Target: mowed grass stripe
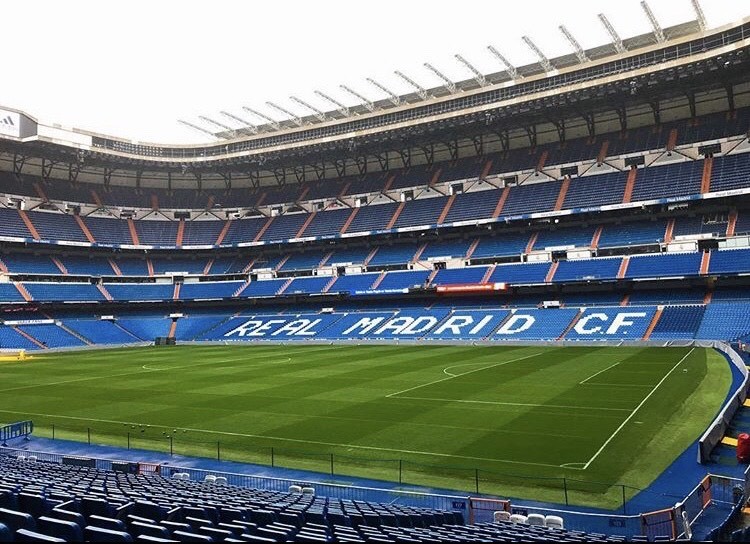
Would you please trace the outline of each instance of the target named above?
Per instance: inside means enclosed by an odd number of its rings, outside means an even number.
[[[573,463],[584,464],[687,350],[683,348],[606,348],[517,346],[291,345],[181,346],[174,348],[143,348],[42,355],[29,362],[1,366],[0,413],[33,417],[41,432],[55,422],[59,433],[66,427],[79,433],[91,426],[99,440],[122,444],[130,426],[150,425],[138,437],[158,442],[164,432],[178,431],[182,447],[218,440],[239,459],[273,445],[279,451],[304,451],[313,456],[331,453],[365,459],[400,458],[430,465],[454,465],[487,471],[551,477],[565,475],[613,482],[622,474],[632,474],[631,486],[655,476],[660,463],[667,463],[704,430],[727,392],[729,369],[724,361],[708,363],[703,349],[685,363],[690,372],[672,374],[585,472],[559,466]],[[695,399],[715,398],[715,410],[692,413],[669,438],[669,452],[645,448],[641,435],[648,442],[660,433],[665,405],[670,417]],[[629,468],[645,459],[649,470],[633,473]],[[417,395],[387,396],[415,386]],[[606,370],[582,385],[583,380],[602,370]],[[708,380],[711,390],[701,387]],[[447,400],[425,400],[408,396]]]

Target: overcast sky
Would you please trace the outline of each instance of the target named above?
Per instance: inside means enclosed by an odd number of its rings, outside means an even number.
[[[21,109],[43,121],[144,141],[167,143],[202,142],[211,139],[177,124],[177,118],[195,122],[200,114],[221,119],[217,112],[226,110],[259,122],[240,108],[245,104],[280,120],[283,116],[264,105],[269,100],[301,114],[309,113],[288,99],[293,94],[326,111],[332,108],[312,93],[317,88],[350,105],[356,102],[338,88],[344,83],[373,100],[386,96],[364,80],[370,76],[400,94],[412,90],[392,73],[399,69],[426,87],[438,86],[440,80],[421,66],[429,61],[454,80],[467,79],[471,74],[453,58],[459,52],[486,74],[503,68],[485,48],[492,44],[517,66],[536,60],[520,38],[528,34],[550,58],[572,51],[557,27],[563,23],[586,49],[609,41],[596,16],[603,11],[623,38],[646,32],[651,28],[638,0],[513,1],[489,0],[377,0],[174,1],[134,0],[119,2],[71,0],[28,0],[3,3],[0,45],[5,60],[0,89],[0,105]],[[750,6],[743,0],[702,0],[710,28],[750,15]],[[651,7],[664,27],[695,18],[690,0],[650,0]]]

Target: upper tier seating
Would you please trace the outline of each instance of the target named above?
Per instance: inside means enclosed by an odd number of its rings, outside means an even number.
[[[512,188],[506,201],[501,213],[501,217],[517,214],[527,214],[533,212],[546,212],[552,210],[558,197],[562,182],[558,181],[522,185]]]
[[[499,202],[502,190],[492,189],[458,194],[455,199],[445,219],[444,223],[450,223],[469,220],[491,218]]]
[[[639,169],[631,200],[632,202],[668,197],[674,197],[700,193],[701,180],[703,167],[703,161],[692,161],[662,166]]]
[[[627,174],[619,172],[593,175],[572,179],[563,204],[563,209],[583,208],[599,206],[610,204],[618,204],[622,202],[627,178]]]
[[[417,200],[384,203],[385,197],[376,198],[377,204],[320,211],[313,214],[305,212],[288,213],[270,218],[264,216],[226,221],[206,213],[199,220],[183,221],[150,218],[132,221],[135,230],[131,232],[129,221],[99,216],[82,217],[82,227],[73,216],[59,213],[32,211],[26,212],[5,208],[0,209],[0,236],[31,239],[33,227],[40,240],[88,242],[86,227],[95,242],[103,244],[169,247],[182,246],[232,245],[256,241],[280,242],[299,237],[339,236],[346,225],[346,233],[362,233],[390,228],[425,227],[437,224],[445,209],[449,210],[442,223],[491,220],[496,214],[501,221],[518,215],[552,211],[560,195],[562,181],[526,182],[520,185],[458,194],[454,197],[440,196],[424,198],[419,192]],[[698,160],[639,168],[630,202],[669,197],[678,198],[700,192],[704,160]],[[572,179],[561,209],[580,208],[621,203],[627,172],[610,172]],[[714,173],[711,190],[722,190],[750,186],[750,152],[714,158]],[[675,225],[674,236],[704,233],[725,234],[727,221],[712,219],[699,224],[697,219],[684,218]],[[655,236],[628,241],[616,240],[614,244],[623,245],[663,240],[664,231]],[[613,226],[608,226],[602,234],[601,247],[612,247]],[[564,244],[542,238],[536,243],[537,248]],[[741,214],[736,232],[748,231]],[[583,232],[577,232],[579,237],[570,243],[585,245]],[[21,213],[26,213],[31,225],[27,227]],[[184,227],[182,237],[177,233]]]

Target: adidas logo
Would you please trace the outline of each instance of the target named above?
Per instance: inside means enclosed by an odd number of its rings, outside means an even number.
[[[4,118],[0,120],[0,124],[2,124],[8,126],[15,126],[15,124],[13,121],[12,117],[9,115]]]

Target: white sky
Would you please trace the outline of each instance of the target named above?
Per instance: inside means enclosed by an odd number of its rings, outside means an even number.
[[[452,0],[257,0],[93,1],[29,0],[3,3],[0,48],[5,60],[0,90],[0,105],[21,109],[47,123],[55,123],[143,141],[167,143],[203,142],[211,139],[176,123],[179,118],[195,122],[200,113],[224,121],[217,113],[223,109],[257,122],[240,107],[245,104],[280,120],[283,116],[264,105],[269,100],[301,114],[308,113],[287,98],[293,94],[326,111],[332,108],[312,93],[317,88],[350,105],[357,102],[338,88],[343,83],[374,100],[386,97],[364,80],[371,76],[399,94],[413,90],[392,73],[399,69],[429,89],[441,81],[421,65],[429,61],[454,80],[467,79],[471,74],[452,57],[459,52],[486,74],[503,68],[485,48],[492,43],[516,66],[536,61],[520,38],[527,33],[550,58],[571,52],[557,26],[563,23],[586,49],[610,41],[595,15],[603,11],[623,38],[651,30],[638,0],[607,2],[600,0]],[[710,28],[750,15],[750,6],[743,0],[702,0]],[[663,27],[694,19],[690,0],[649,0]]]

